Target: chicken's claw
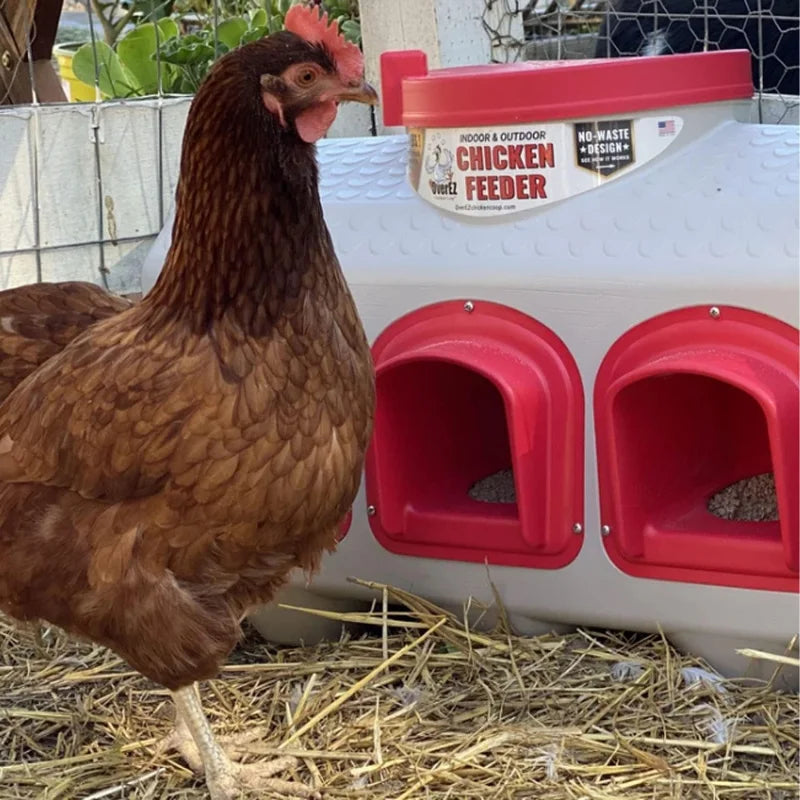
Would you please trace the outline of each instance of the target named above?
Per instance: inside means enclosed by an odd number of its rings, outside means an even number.
[[[246,754],[264,752],[262,748],[250,746],[255,745],[263,742],[264,738],[268,735],[269,729],[265,726],[257,726],[242,732],[226,736],[220,736],[217,740],[227,755],[234,761],[238,761]]]
[[[200,775],[204,774],[204,766],[200,752],[190,732],[186,726],[179,722],[170,734],[157,742],[154,751],[154,757],[157,758],[175,751],[181,755],[194,774]]]
[[[189,768],[197,775],[203,775],[205,770],[200,752],[188,728],[179,717],[175,727],[170,734],[157,742],[154,749],[154,756],[157,758],[175,751],[181,755]],[[264,726],[258,726],[245,731],[231,735],[218,737],[217,742],[230,759],[237,762],[249,754],[263,753],[264,749],[252,745],[262,742],[269,730]]]
[[[216,764],[213,773],[207,775],[206,780],[211,800],[239,800],[243,788],[249,789],[259,797],[263,797],[265,792],[275,793],[294,800],[322,800],[322,795],[316,790],[303,784],[284,780],[273,777],[276,773],[292,769],[297,763],[297,759],[291,756],[286,756],[274,760],[243,765],[229,761],[225,764]]]
[[[283,795],[288,798],[301,798],[305,800],[318,800],[321,796],[318,792],[304,785],[274,778],[277,773],[293,769],[297,764],[297,759],[291,756],[244,765],[234,762],[249,752],[247,745],[263,737],[264,729],[255,729],[229,737],[220,737],[219,742],[229,760],[218,765],[214,775],[206,778],[211,800],[238,800],[244,787],[260,798],[267,791]],[[179,752],[195,775],[201,776],[206,773],[200,753],[188,730],[180,724],[171,733],[157,744],[155,752],[157,756],[174,750]]]

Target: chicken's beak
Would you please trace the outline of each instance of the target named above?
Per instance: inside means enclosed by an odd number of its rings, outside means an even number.
[[[357,102],[369,105],[377,105],[378,101],[378,96],[376,91],[368,82],[364,81],[357,85],[344,87],[338,91],[336,99],[340,102]]]

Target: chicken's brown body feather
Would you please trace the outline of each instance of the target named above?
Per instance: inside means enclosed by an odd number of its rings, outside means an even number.
[[[63,348],[90,326],[131,307],[133,303],[125,298],[110,293],[90,282],[71,282],[34,284],[0,291],[0,400],[4,399],[21,381]]]
[[[219,114],[190,116],[186,130],[173,245],[157,285],[140,304],[92,326],[18,386],[0,406],[0,609],[18,618],[42,618],[114,649],[143,674],[172,689],[215,674],[239,635],[239,620],[252,605],[269,601],[293,568],[315,571],[322,553],[335,547],[337,529],[357,493],[372,420],[375,389],[369,347],[322,218],[313,148],[296,140],[263,153],[260,141],[226,139],[235,105],[226,106],[224,67],[201,87],[195,102],[213,92]],[[276,125],[266,111],[247,107],[269,128]],[[237,147],[237,161],[217,149]]]

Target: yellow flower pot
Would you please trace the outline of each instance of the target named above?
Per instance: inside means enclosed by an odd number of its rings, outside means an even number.
[[[83,43],[78,42],[54,45],[53,54],[56,58],[63,88],[70,102],[91,102],[96,100],[95,88],[79,80],[74,74],[72,67],[73,54]]]

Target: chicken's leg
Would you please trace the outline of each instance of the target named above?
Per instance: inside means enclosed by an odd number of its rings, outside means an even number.
[[[244,765],[235,763],[228,757],[216,740],[202,708],[199,696],[194,686],[188,686],[172,692],[178,715],[178,736],[183,725],[191,734],[201,759],[211,800],[236,800],[241,796],[242,788],[249,788],[259,792],[268,791],[293,798],[317,799],[322,796],[315,790],[301,784],[281,780],[273,777],[276,773],[294,767],[296,759],[289,756],[270,761]]]

